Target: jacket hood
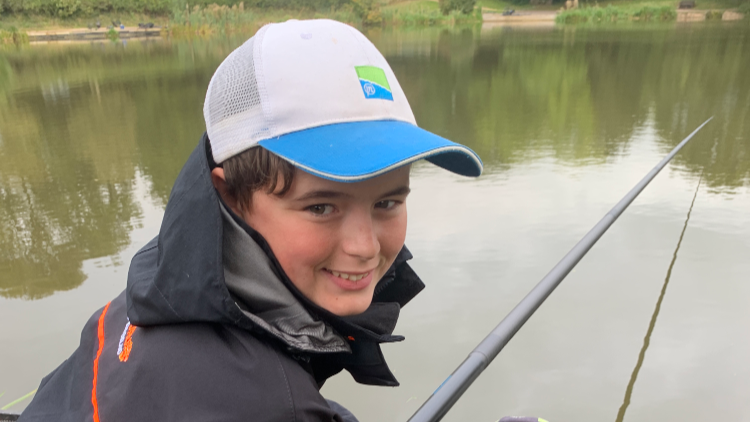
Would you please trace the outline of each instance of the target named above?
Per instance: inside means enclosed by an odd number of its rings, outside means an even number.
[[[304,353],[316,368],[315,377],[321,382],[344,367],[349,370],[357,381],[370,384],[399,385],[384,363],[379,343],[404,340],[401,336],[392,335],[400,309],[425,287],[406,262],[411,256],[407,249],[403,249],[390,269],[377,285],[372,305],[362,314],[350,317],[338,317],[312,303],[295,288],[282,269],[264,238],[223,205],[211,181],[210,145],[205,133],[178,176],[168,201],[159,234],[134,256],[129,270],[127,285],[127,315],[135,326],[144,326],[193,322],[210,322],[234,325],[249,331],[269,336],[282,344],[288,352],[295,354]]]

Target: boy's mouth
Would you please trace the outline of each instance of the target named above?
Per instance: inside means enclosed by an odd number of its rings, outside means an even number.
[[[360,280],[364,278],[370,274],[370,271],[364,273],[356,274],[351,273],[347,273],[331,270],[326,268],[325,271],[330,273],[337,277],[347,280],[355,282]]]

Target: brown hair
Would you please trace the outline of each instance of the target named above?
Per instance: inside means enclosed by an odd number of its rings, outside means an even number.
[[[284,195],[290,188],[294,179],[295,167],[288,162],[264,148],[258,146],[247,150],[226,160],[222,166],[224,170],[226,184],[228,193],[236,200],[240,209],[250,208],[253,192],[263,189],[269,194],[273,193],[280,196]],[[280,182],[284,184],[278,192],[277,190]]]

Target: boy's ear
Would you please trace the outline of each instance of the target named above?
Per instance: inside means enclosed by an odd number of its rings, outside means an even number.
[[[219,194],[222,199],[232,210],[236,212],[237,206],[236,201],[234,197],[229,194],[227,185],[223,168],[219,167],[215,167],[211,172],[211,178],[213,185]]]

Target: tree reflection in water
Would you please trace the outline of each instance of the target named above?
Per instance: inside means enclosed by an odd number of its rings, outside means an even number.
[[[367,33],[388,59],[405,90],[421,126],[476,149],[491,172],[502,172],[517,164],[548,157],[575,167],[600,163],[630,152],[633,135],[647,126],[652,127],[664,154],[711,114],[717,117],[703,132],[713,142],[693,142],[672,163],[696,178],[705,169],[703,180],[712,192],[728,193],[750,183],[750,134],[745,122],[750,122],[750,29],[745,25],[686,26],[540,29],[486,28],[372,30]],[[138,172],[147,179],[152,197],[165,204],[175,177],[203,131],[202,106],[206,86],[216,66],[243,38],[184,42],[165,42],[30,47],[0,53],[0,292],[1,296],[34,299],[79,286],[84,280],[82,261],[116,254],[129,243],[129,235],[141,212],[133,189]]]

